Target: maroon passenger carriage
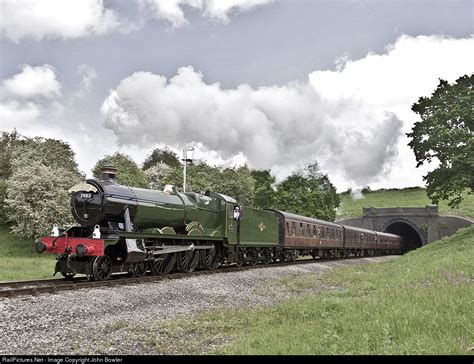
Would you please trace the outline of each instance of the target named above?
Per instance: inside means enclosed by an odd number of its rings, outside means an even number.
[[[268,209],[270,211],[274,212],[279,219],[279,242],[283,252],[283,260],[294,260],[300,255],[310,255],[314,258],[329,258],[359,256],[372,256],[384,254],[400,254],[402,247],[402,238],[396,235],[369,230],[325,221],[276,210]]]

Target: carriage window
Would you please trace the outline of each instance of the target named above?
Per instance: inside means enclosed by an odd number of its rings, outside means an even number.
[[[314,224],[313,227],[313,237],[317,237],[317,228]]]
[[[286,226],[286,232],[288,236],[290,232],[289,224],[287,221]]]
[[[291,224],[291,234],[292,236],[296,236],[296,224],[297,223],[293,222]]]
[[[308,223],[307,226],[307,231],[306,236],[310,237],[311,235],[311,227]]]
[[[304,236],[304,230],[303,223],[300,223],[300,229],[299,234],[300,236]]]

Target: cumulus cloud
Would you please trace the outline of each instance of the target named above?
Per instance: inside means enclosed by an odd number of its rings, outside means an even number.
[[[18,72],[10,77],[0,81],[0,131],[12,132],[15,128],[23,135],[32,137],[37,136],[60,139],[69,143],[76,154],[79,167],[88,172],[100,156],[110,153],[110,145],[102,141],[110,137],[111,132],[97,126],[96,115],[92,115],[84,106],[83,96],[91,89],[93,80],[97,77],[95,70],[87,65],[79,65],[80,86],[76,89],[62,91],[61,80],[54,67],[46,64],[42,66],[23,65]]]
[[[67,39],[108,33],[117,29],[122,25],[114,11],[105,7],[103,0],[24,0],[20,1],[8,0],[1,0],[0,5],[0,35],[14,42],[27,38],[38,40],[46,38],[58,38]]]
[[[61,98],[61,85],[57,78],[56,70],[51,66],[47,64],[35,67],[28,65],[21,66],[20,72],[0,82],[0,118],[3,131],[20,127],[35,125],[40,119],[46,115],[51,115],[56,113],[61,109],[61,105],[57,100]]]
[[[9,78],[2,81],[0,85],[0,97],[4,99],[28,99],[40,97],[49,98],[60,96],[60,92],[61,86],[56,77],[55,69],[51,66],[46,64],[42,66],[33,67],[29,65],[25,65],[21,66],[21,72],[16,74]]]
[[[219,83],[209,84],[204,82],[203,75],[189,66],[180,68],[175,76],[169,79],[162,76],[146,72],[137,72],[121,81],[104,102],[101,110],[104,116],[103,125],[115,134],[120,145],[148,148],[160,142],[178,148],[195,143],[227,160],[241,156],[254,168],[269,168],[281,177],[315,159],[340,186],[365,186],[391,174],[395,179],[410,173],[419,176],[412,153],[406,145],[406,137],[402,134],[416,122],[416,115],[410,111],[411,105],[421,96],[430,94],[436,86],[440,77],[453,81],[462,74],[473,71],[472,61],[473,39],[460,40],[437,37],[411,37],[403,36],[379,55],[371,54],[360,60],[341,60],[336,71],[318,71],[309,75],[307,82],[293,82],[285,85],[255,88],[243,84],[233,89],[222,89]],[[394,177],[394,170],[402,174]]]
[[[45,39],[71,39],[115,32],[127,33],[140,29],[149,18],[169,21],[176,28],[188,23],[183,9],[190,8],[200,12],[206,17],[227,23],[231,14],[238,12],[246,12],[255,7],[273,2],[273,0],[139,0],[138,5],[141,11],[139,19],[134,22],[119,16],[117,12],[104,4],[104,0],[0,0],[0,36],[16,43],[26,39],[32,39],[38,41]]]
[[[184,13],[184,8],[188,7],[202,12],[204,16],[218,20],[225,23],[229,22],[229,15],[236,12],[244,12],[261,5],[272,3],[274,0],[142,0],[141,3],[143,12],[157,19],[163,19],[171,22],[172,26],[176,28],[180,27],[188,23]]]

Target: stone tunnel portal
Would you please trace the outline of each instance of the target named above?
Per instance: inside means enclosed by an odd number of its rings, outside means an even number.
[[[416,249],[421,247],[426,243],[423,238],[423,235],[419,229],[411,224],[407,222],[401,221],[391,222],[385,229],[385,232],[402,236],[403,238],[403,251],[408,251]]]

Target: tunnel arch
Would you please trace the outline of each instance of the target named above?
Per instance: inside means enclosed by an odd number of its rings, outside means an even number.
[[[415,224],[407,219],[401,218],[396,218],[390,220],[384,224],[383,231],[385,232],[394,234],[402,236],[404,239],[404,245],[403,250],[406,251],[413,250],[423,246],[427,243],[426,237],[424,232]]]

